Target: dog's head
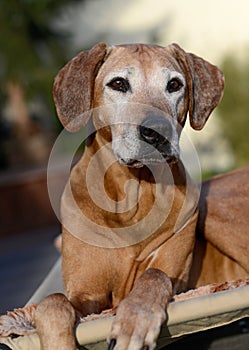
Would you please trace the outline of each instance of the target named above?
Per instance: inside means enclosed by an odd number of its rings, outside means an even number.
[[[54,97],[58,115],[63,125],[70,131],[76,131],[85,124],[92,114],[97,130],[104,130],[102,136],[112,142],[112,147],[116,158],[121,164],[134,167],[138,167],[155,162],[174,161],[179,158],[179,138],[181,130],[185,123],[188,111],[191,125],[196,130],[202,129],[212,111],[218,104],[222,97],[224,85],[223,76],[219,69],[201,58],[185,51],[175,44],[165,47],[136,44],[107,47],[101,42],[88,51],[82,52],[72,60],[60,71],[55,80],[54,89]],[[85,113],[92,110],[96,112],[90,113]]]

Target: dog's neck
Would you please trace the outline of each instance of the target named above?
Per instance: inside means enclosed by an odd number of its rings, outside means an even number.
[[[91,191],[90,196],[94,195],[105,202],[105,208],[114,214],[113,220],[121,220],[122,224],[126,223],[130,220],[139,220],[150,211],[156,200],[159,207],[163,210],[168,210],[166,206],[169,201],[169,196],[174,196],[173,191],[182,192],[182,196],[185,196],[187,176],[183,165],[180,160],[177,163],[169,164],[165,162],[137,168],[128,167],[120,164],[116,159],[113,153],[111,143],[106,143],[100,138],[96,138],[89,147],[86,147],[82,160],[85,165],[87,164],[86,175],[85,173],[87,189]],[[90,190],[94,189],[95,193]]]
[[[172,165],[164,164],[157,164],[151,167],[131,168],[123,166],[117,162],[111,148],[111,144],[105,144],[103,148],[95,141],[86,149],[82,158],[73,170],[70,184],[64,194],[62,202],[62,215],[69,224],[74,226],[69,230],[72,232],[82,226],[80,222],[84,219],[84,232],[92,239],[92,232],[96,233],[96,243],[100,239],[114,240],[118,241],[124,234],[127,244],[133,244],[143,240],[156,232],[165,232],[164,239],[181,229],[185,224],[195,209],[198,199],[194,193],[187,194],[187,178],[185,170],[181,162]],[[94,225],[90,222],[94,214]],[[109,234],[102,234],[107,230]],[[107,245],[113,245],[107,241]],[[115,236],[115,229],[118,234]]]

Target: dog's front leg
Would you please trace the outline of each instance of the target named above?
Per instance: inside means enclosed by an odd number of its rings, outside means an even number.
[[[40,341],[41,346],[41,350],[76,350],[74,331],[73,331],[76,320],[76,313],[73,307],[67,298],[62,294],[54,294],[45,298],[42,302],[38,304],[35,314],[35,322]]]
[[[128,296],[118,305],[117,313],[109,338],[109,350],[151,350],[155,348],[160,329],[163,322],[166,318],[166,307],[172,296],[172,285],[170,280],[165,273],[157,269],[151,268],[143,273],[136,281],[132,290]]]

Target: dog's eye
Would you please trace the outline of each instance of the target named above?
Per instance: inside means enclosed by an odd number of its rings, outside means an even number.
[[[125,93],[130,90],[130,86],[129,81],[123,78],[119,77],[113,79],[106,85],[109,87],[114,90],[119,91]]]
[[[181,81],[179,79],[175,78],[174,78],[170,80],[167,85],[167,91],[170,93],[176,92],[180,90],[183,85]]]

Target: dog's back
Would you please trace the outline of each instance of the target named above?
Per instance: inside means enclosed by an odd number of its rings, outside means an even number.
[[[199,207],[199,215],[197,227],[197,242],[195,252],[195,259],[193,265],[191,284],[193,284],[202,285],[215,282],[219,282],[248,276],[249,270],[249,256],[248,252],[249,242],[249,183],[248,179],[249,173],[249,167],[244,167],[224,175],[218,176],[204,182],[203,181]]]

